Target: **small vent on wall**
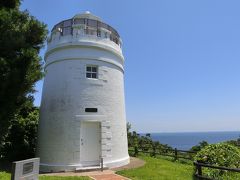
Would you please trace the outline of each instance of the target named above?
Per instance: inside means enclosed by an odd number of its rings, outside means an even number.
[[[85,112],[98,112],[98,109],[96,108],[85,108]]]

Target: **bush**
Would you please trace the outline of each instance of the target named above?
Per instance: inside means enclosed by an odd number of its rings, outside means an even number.
[[[219,143],[217,144],[212,144],[207,146],[198,152],[196,156],[195,155],[195,160],[202,163],[218,166],[221,166],[233,168],[239,168],[240,166],[240,150],[236,147],[233,146],[226,143]],[[216,179],[234,179],[237,175],[236,173],[230,172],[229,172],[222,170],[208,168],[204,168],[203,170],[203,174]]]
[[[199,151],[208,145],[209,145],[207,141],[203,141],[199,142],[199,144],[194,146],[189,150],[193,151]]]
[[[227,143],[240,148],[240,137],[235,140],[231,140],[225,142]]]

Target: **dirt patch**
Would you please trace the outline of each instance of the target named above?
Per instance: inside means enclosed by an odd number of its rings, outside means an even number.
[[[89,176],[95,180],[131,180],[127,178],[116,174],[107,174],[105,175],[95,175]]]
[[[112,168],[112,170],[117,171],[123,170],[136,168],[144,166],[145,162],[145,161],[134,157],[130,157],[130,163],[124,166],[123,166],[116,168]]]

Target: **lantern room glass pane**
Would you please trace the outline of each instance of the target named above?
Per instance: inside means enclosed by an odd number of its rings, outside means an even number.
[[[72,26],[72,20],[71,19],[69,20],[64,21],[64,27],[71,26]]]
[[[87,23],[88,26],[97,28],[97,21],[96,20],[88,19],[88,25]]]
[[[63,35],[67,35],[72,34],[72,28],[70,27],[66,27],[64,28],[63,29]]]
[[[84,19],[74,19],[74,24],[84,24],[85,20],[84,22]]]
[[[55,25],[56,30],[57,29],[61,27],[62,27],[62,23],[57,23],[59,24]]]
[[[108,29],[108,25],[105,23],[101,22],[101,27],[107,29]]]

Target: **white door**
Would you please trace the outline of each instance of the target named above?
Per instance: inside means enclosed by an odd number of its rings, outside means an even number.
[[[80,160],[82,165],[86,166],[95,165],[99,165],[100,161],[101,149],[101,138],[100,133],[101,135],[100,126],[100,122],[91,122],[85,121],[81,123],[81,130],[80,149]]]

